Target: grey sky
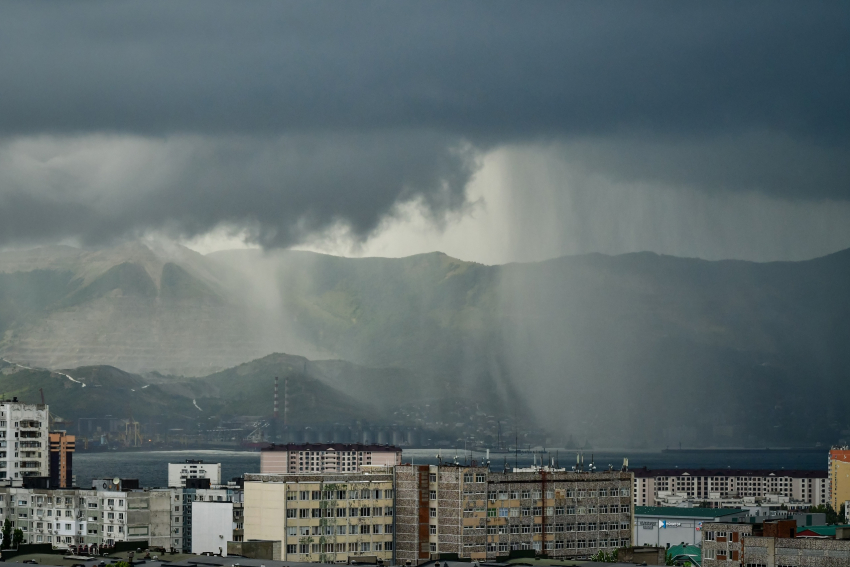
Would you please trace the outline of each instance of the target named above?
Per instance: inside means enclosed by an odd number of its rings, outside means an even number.
[[[311,2],[11,3],[0,20],[0,137],[0,245],[68,239],[97,244],[154,230],[190,239],[223,225],[240,228],[253,240],[270,247],[303,243],[334,227],[344,226],[355,239],[372,236],[407,202],[420,202],[432,220],[471,211],[469,186],[486,157],[510,147],[523,156],[538,148],[548,159],[534,162],[557,171],[567,163],[571,187],[560,178],[540,183],[540,172],[510,184],[522,223],[505,227],[506,233],[528,239],[538,201],[554,193],[547,215],[561,210],[570,228],[535,237],[565,240],[547,249],[578,252],[665,248],[663,241],[681,238],[672,230],[655,239],[645,218],[634,217],[633,195],[649,191],[669,205],[669,215],[687,219],[707,194],[724,201],[715,231],[705,230],[688,250],[696,255],[769,259],[850,244],[842,208],[850,198],[850,8],[845,2],[749,3],[605,2]],[[765,201],[764,211],[784,211],[758,225],[734,208],[743,194]],[[830,226],[818,231],[783,231],[779,223],[803,223],[821,205],[834,212],[822,217]],[[575,224],[581,195],[596,195],[603,184],[639,193],[603,193],[587,211],[596,221]],[[742,252],[748,225],[767,227],[764,248]],[[770,248],[779,236],[809,239],[794,251]],[[593,234],[617,233],[623,242],[613,247]],[[510,259],[532,258],[523,245]]]

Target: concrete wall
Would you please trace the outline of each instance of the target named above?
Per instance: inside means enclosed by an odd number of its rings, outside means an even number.
[[[192,554],[210,553],[227,555],[228,542],[232,540],[233,530],[233,506],[231,502],[212,502],[192,501],[192,546],[191,550]]]
[[[282,560],[281,541],[265,541],[253,540],[255,541],[237,542],[228,542],[228,555],[236,555],[252,559],[271,560],[279,561]]]

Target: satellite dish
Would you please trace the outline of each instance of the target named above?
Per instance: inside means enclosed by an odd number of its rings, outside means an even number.
[[[113,483],[116,485],[119,485],[120,483],[120,478],[117,477],[113,479]]]

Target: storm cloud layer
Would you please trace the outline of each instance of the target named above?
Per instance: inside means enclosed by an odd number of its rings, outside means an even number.
[[[584,171],[617,183],[663,186],[709,194],[753,193],[786,201],[847,202],[850,198],[850,8],[842,2],[711,4],[588,2],[271,3],[21,3],[6,5],[0,24],[0,73],[3,77],[0,137],[0,245],[68,238],[96,244],[153,230],[189,238],[222,226],[244,230],[250,239],[266,246],[288,246],[340,225],[357,238],[372,234],[405,203],[416,203],[436,219],[467,204],[467,189],[485,155],[504,147],[543,147]]]

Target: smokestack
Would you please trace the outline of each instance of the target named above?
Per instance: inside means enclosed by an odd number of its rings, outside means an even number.
[[[273,409],[274,407],[273,416],[276,421],[279,416],[279,412],[278,389],[278,384],[279,378],[275,376],[274,385],[274,404]]]

